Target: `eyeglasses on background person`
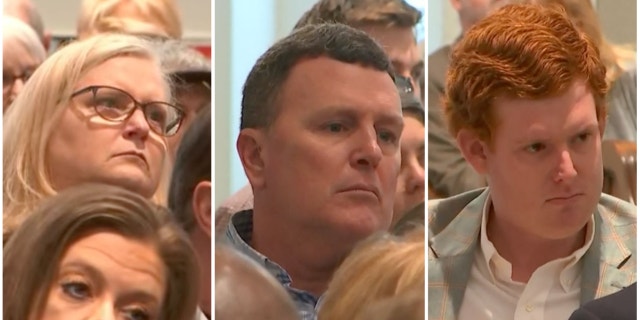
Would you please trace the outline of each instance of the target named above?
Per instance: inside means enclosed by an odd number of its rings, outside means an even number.
[[[16,75],[8,71],[3,71],[3,92],[6,92],[11,90],[15,84],[16,80],[20,80],[24,83],[30,78],[33,73],[34,70],[25,70],[22,74]]]
[[[414,89],[412,83],[411,78],[402,76],[395,73],[394,77],[394,81],[396,85],[396,86],[400,92],[409,93],[413,93]]]

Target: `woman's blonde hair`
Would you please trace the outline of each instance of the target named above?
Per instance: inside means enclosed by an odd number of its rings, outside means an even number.
[[[55,281],[60,264],[66,250],[76,241],[92,232],[103,231],[111,231],[131,240],[153,246],[166,271],[166,282],[162,308],[161,319],[191,320],[196,312],[198,297],[198,266],[195,253],[186,234],[173,222],[167,210],[150,202],[137,194],[118,187],[98,184],[87,184],[70,188],[44,202],[24,223],[4,246],[3,255],[4,262],[3,267],[3,319],[10,320],[30,319],[41,314],[46,304],[46,298]]]
[[[376,235],[357,246],[336,271],[322,300],[318,316],[319,320],[334,320],[347,319],[352,320],[365,319],[364,315],[367,309],[384,299],[410,292],[421,292],[424,297],[425,277],[425,257],[424,228],[419,227],[400,237],[389,235]]]
[[[83,0],[81,6],[80,14],[77,27],[77,36],[81,39],[98,33],[113,32],[153,36],[178,39],[182,38],[182,26],[176,1],[172,0]],[[116,11],[127,6],[135,11],[141,16],[137,17],[129,17]]]
[[[16,99],[4,115],[3,124],[3,179],[3,232],[5,239],[41,200],[58,192],[53,188],[46,165],[47,159],[46,151],[50,134],[58,124],[63,113],[69,104],[74,85],[92,69],[112,58],[123,56],[133,56],[145,58],[156,63],[158,70],[162,70],[159,60],[150,43],[138,37],[113,34],[105,34],[69,44],[45,60],[26,83],[21,94]],[[166,186],[170,171],[169,158],[165,152],[164,169],[160,178],[160,186]],[[171,99],[170,79],[165,75],[167,99]],[[164,187],[159,189],[161,194],[167,194]],[[165,198],[157,198],[158,203],[164,203]]]

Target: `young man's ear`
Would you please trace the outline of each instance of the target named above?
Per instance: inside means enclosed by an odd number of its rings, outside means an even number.
[[[482,175],[486,174],[487,166],[487,157],[488,145],[478,137],[476,133],[468,129],[461,129],[458,133],[456,138],[458,146],[463,156],[478,173]]]

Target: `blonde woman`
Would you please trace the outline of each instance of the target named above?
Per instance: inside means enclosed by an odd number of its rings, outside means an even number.
[[[374,236],[357,246],[341,265],[334,275],[322,300],[318,316],[318,320],[357,320],[371,319],[365,315],[371,313],[370,309],[380,310],[380,304],[390,298],[396,297],[400,298],[415,295],[420,296],[418,306],[410,303],[412,310],[406,310],[401,313],[417,315],[408,319],[424,319],[425,256],[424,227],[417,227],[401,237],[395,237],[390,235]],[[393,307],[398,308],[396,303]]]
[[[182,38],[182,26],[176,0],[83,0],[81,6],[77,29],[77,35],[80,40],[98,33],[115,32],[178,39]]]
[[[180,129],[184,111],[172,102],[169,80],[161,70],[160,62],[147,42],[133,36],[112,34],[98,36],[66,46],[47,59],[35,72],[9,110],[4,114],[3,197],[4,240],[35,207],[39,201],[69,187],[86,182],[99,182],[121,186],[163,204],[161,185],[167,185],[170,164],[167,155],[167,137],[175,135]]]
[[[3,320],[38,319],[42,320],[75,319],[152,319],[191,320],[196,315],[198,272],[196,258],[187,238],[171,220],[167,211],[136,194],[121,188],[107,185],[90,184],[71,188],[47,200],[22,225],[3,248]]]

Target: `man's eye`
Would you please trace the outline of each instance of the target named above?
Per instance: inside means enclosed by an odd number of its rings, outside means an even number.
[[[334,132],[337,133],[341,132],[345,130],[345,126],[339,123],[331,123],[326,126],[326,127],[330,132]]]
[[[379,133],[379,137],[382,141],[394,144],[398,142],[398,138],[397,135],[390,131],[383,131]]]
[[[125,316],[127,320],[147,320],[151,319],[151,317],[147,311],[142,308],[137,308],[137,307],[125,311]]]
[[[527,151],[530,153],[537,153],[545,149],[545,148],[544,144],[540,143],[534,143],[532,144],[531,144],[526,147],[526,151]]]
[[[581,134],[580,133],[577,137],[577,140],[581,142],[587,141],[591,136],[592,134],[590,132],[586,132]]]

